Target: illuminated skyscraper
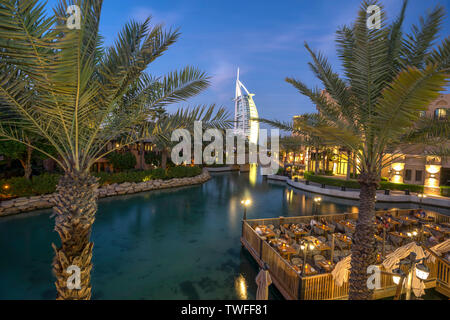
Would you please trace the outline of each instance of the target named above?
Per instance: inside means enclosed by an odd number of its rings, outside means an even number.
[[[244,85],[240,82],[239,77],[239,68],[237,74],[236,86],[235,107],[235,121],[234,128],[236,133],[239,134],[244,135],[248,140],[251,143],[257,144],[259,135],[259,122],[251,119],[254,118],[258,118],[258,112],[255,104],[253,100],[254,94],[250,94]],[[243,89],[245,93],[241,90]]]

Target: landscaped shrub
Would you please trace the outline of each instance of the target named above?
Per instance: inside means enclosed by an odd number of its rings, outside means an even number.
[[[57,184],[61,175],[55,174],[50,174],[46,173],[39,176],[33,176],[31,180],[29,180],[23,177],[15,177],[8,179],[4,180],[0,180],[0,194],[4,197],[24,197],[45,194],[49,194],[55,192]]]
[[[442,186],[440,187],[441,195],[443,196],[450,197],[450,186]]]
[[[146,165],[147,164],[157,166],[157,167],[161,165],[161,154],[154,151],[148,151],[144,156]]]
[[[304,179],[314,182],[331,186],[341,187],[342,186],[349,188],[355,189],[359,189],[360,185],[358,181],[352,180],[343,180],[339,179],[320,176],[317,176],[309,172],[305,172]],[[420,185],[416,185],[399,183],[394,183],[385,181],[381,181],[379,189],[399,190],[402,191],[408,190],[412,192],[417,192],[419,193],[424,191],[424,187]]]
[[[130,170],[134,168],[135,168],[137,161],[136,163],[136,158],[131,152],[121,153],[117,152],[113,152],[107,156],[109,162],[113,165],[114,169],[123,170]]]
[[[199,175],[201,172],[201,168],[197,167],[178,166],[176,167],[172,167],[167,170],[167,178],[170,179],[174,178],[191,177]]]
[[[33,194],[37,195],[42,194],[50,194],[55,192],[56,191],[56,187],[58,183],[60,178],[60,174],[53,174],[45,173],[40,175],[34,176],[32,178],[32,186]]]
[[[331,186],[341,187],[342,186],[347,187],[345,188],[359,189],[360,187],[359,183],[357,181],[349,180],[344,180],[333,178],[328,177],[318,176],[315,175],[310,172],[305,172],[304,177],[307,180],[314,182]]]
[[[201,174],[202,170],[200,167],[185,167],[182,166],[169,168],[167,171],[161,168],[151,170],[139,171],[127,171],[116,173],[107,173],[105,172],[93,173],[94,176],[98,177],[100,186],[117,183],[118,184],[126,182],[133,182],[137,183],[146,181],[155,180],[176,178],[193,177]],[[0,198],[25,197],[52,193],[56,191],[56,187],[60,177],[60,174],[53,174],[45,173],[38,176],[33,176],[31,180],[21,177],[15,177],[8,179],[0,179]]]
[[[394,183],[390,182],[382,181],[381,180],[379,189],[399,190],[402,191],[408,190],[412,192],[422,193],[424,190],[424,186],[422,185],[418,185],[399,183]]]
[[[284,173],[285,169],[283,168],[279,168],[276,174],[277,175],[282,175],[280,176],[284,175]]]

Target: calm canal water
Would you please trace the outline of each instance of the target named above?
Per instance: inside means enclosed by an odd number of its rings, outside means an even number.
[[[213,174],[213,178],[203,185],[131,195],[100,200],[97,218],[93,228],[92,240],[94,244],[93,268],[92,275],[93,299],[254,299],[256,291],[255,278],[258,271],[257,266],[248,253],[241,249],[239,238],[243,211],[240,202],[242,198],[249,197],[254,201],[248,212],[248,218],[308,215],[313,214],[313,195],[288,188],[282,183],[266,181],[254,171],[250,173],[235,173]],[[54,299],[55,295],[51,265],[53,254],[50,243],[59,241],[53,229],[54,220],[50,218],[50,210],[0,220],[0,299]],[[357,211],[356,202],[323,197],[323,203],[317,208],[318,214],[327,214]],[[271,298],[281,298],[276,289],[271,289]]]

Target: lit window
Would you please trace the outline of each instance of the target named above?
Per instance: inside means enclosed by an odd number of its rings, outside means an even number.
[[[447,118],[447,109],[443,108],[439,108],[435,110],[435,115],[434,113],[435,119],[437,119],[442,120]]]

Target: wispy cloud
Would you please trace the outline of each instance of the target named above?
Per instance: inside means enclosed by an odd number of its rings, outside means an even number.
[[[174,11],[168,12],[158,11],[152,8],[145,6],[138,6],[132,8],[130,14],[132,18],[138,21],[143,21],[150,16],[152,17],[152,23],[157,24],[173,25],[178,22],[182,17],[181,13]]]

